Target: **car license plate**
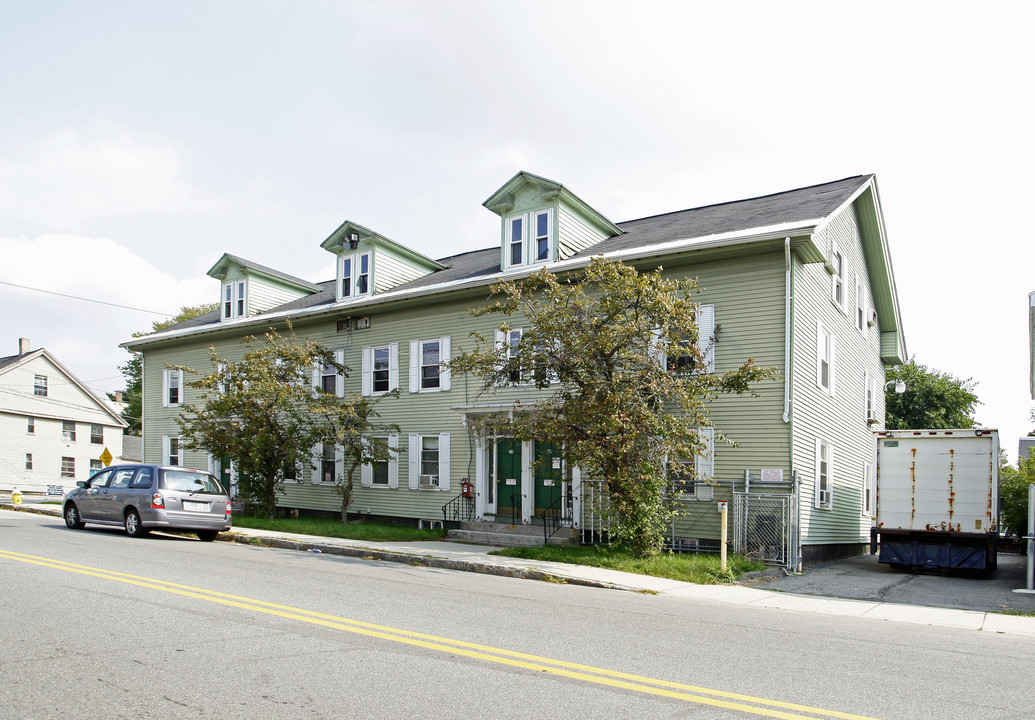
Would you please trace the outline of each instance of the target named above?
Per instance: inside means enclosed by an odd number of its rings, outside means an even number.
[[[184,500],[182,504],[185,511],[202,512],[209,512],[210,507],[209,503],[189,501]]]

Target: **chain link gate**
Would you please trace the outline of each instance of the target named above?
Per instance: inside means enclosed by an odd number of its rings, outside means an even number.
[[[733,492],[733,553],[757,559],[767,564],[782,566],[793,571],[800,563],[798,516],[798,498],[796,494],[769,494],[745,492]]]

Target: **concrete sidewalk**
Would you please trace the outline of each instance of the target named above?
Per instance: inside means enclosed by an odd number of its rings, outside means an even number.
[[[231,532],[220,534],[219,540],[391,562],[526,579],[557,581],[586,586],[764,608],[845,616],[1018,635],[1035,636],[1035,617],[1008,615],[996,613],[792,594],[743,585],[702,585],[593,567],[489,555],[496,547],[441,541],[407,542],[373,542],[268,531],[235,527]],[[0,497],[0,508],[62,517],[59,506],[43,504],[27,497],[18,507]]]

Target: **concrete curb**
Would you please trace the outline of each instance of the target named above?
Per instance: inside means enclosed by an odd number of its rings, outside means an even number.
[[[322,554],[352,557],[364,559],[484,574],[505,577],[553,582],[605,589],[632,591],[641,591],[634,588],[582,578],[559,575],[535,568],[520,568],[490,563],[397,552],[391,552],[363,547],[344,546],[279,538],[262,537],[236,533],[221,533],[216,540],[233,543],[302,551],[318,550]]]

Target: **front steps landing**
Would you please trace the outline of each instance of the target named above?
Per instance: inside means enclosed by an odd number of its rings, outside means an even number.
[[[467,521],[462,523],[459,529],[450,529],[448,533],[449,539],[475,544],[491,545],[504,547],[527,546],[544,546],[544,531],[542,525],[518,525],[485,521]],[[551,545],[575,545],[576,531],[571,527],[562,527],[548,540]]]

